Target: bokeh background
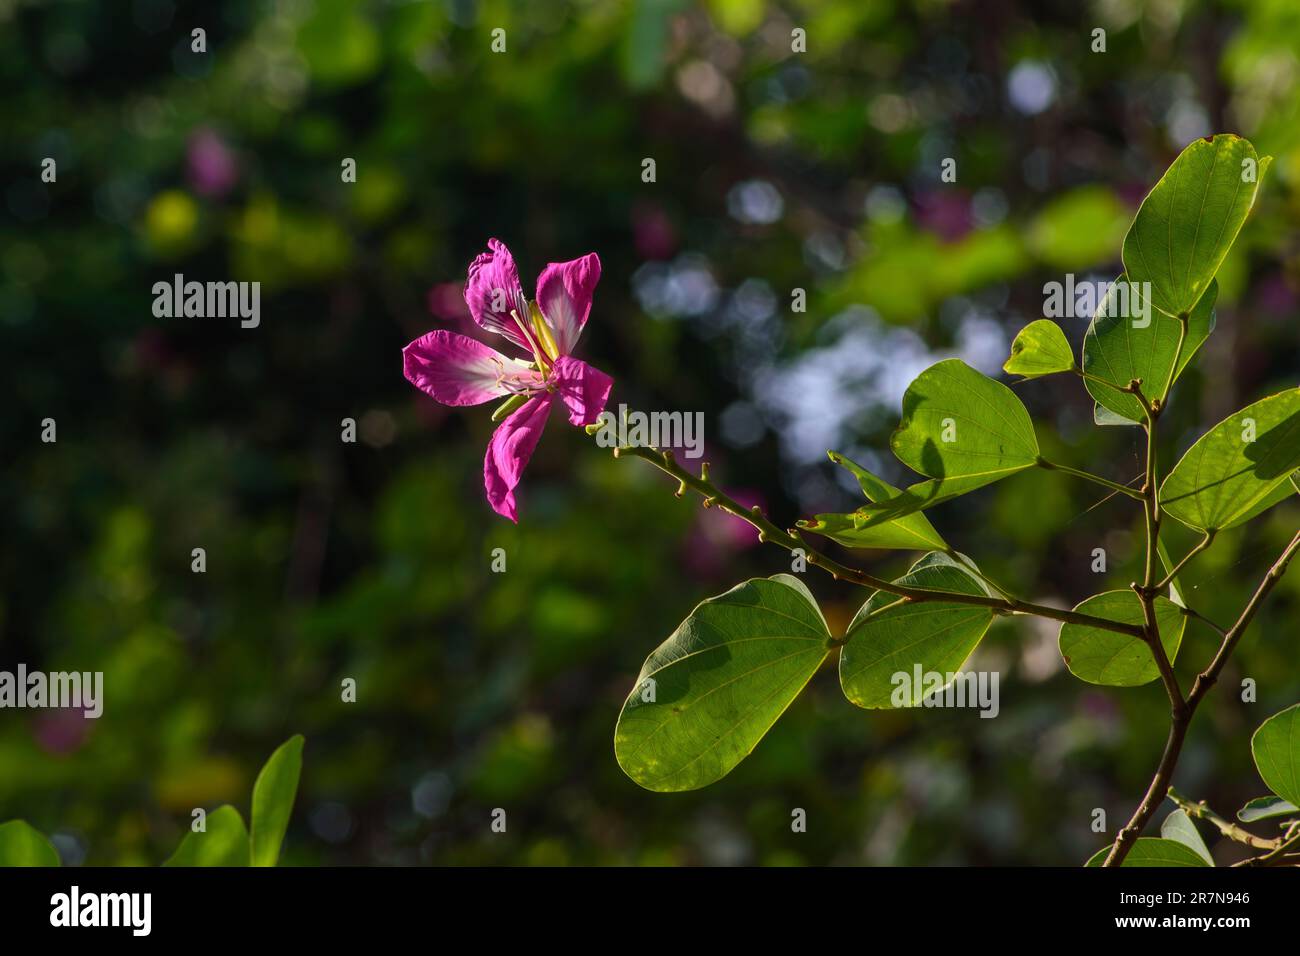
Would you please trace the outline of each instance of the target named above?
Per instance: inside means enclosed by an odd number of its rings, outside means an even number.
[[[1162,689],[1093,689],[1063,671],[1052,628],[999,620],[972,665],[1002,671],[1001,716],[981,721],[973,711],[860,712],[843,700],[829,664],[746,762],[714,788],[676,796],[644,793],[618,770],[611,745],[615,719],[643,659],[701,599],[790,564],[740,524],[673,497],[671,484],[641,461],[617,461],[556,417],[528,471],[518,527],[492,514],[481,495],[487,412],[443,410],[403,381],[400,347],[431,328],[465,329],[464,267],[493,235],[513,248],[528,293],[543,264],[598,251],[605,268],[579,355],[616,377],[614,404],[704,413],[714,477],[784,521],[856,506],[856,492],[824,457],[836,447],[897,483],[909,478],[886,451],[904,387],[929,363],[954,354],[996,376],[1015,331],[1041,314],[1043,284],[1066,274],[1111,280],[1135,205],[1191,138],[1237,131],[1277,158],[1255,210],[1222,274],[1218,329],[1177,390],[1165,461],[1234,408],[1295,382],[1300,365],[1300,9],[1290,0],[1037,2],[663,0],[502,3],[491,0],[52,3],[0,1],[3,149],[0,315],[0,664],[106,672],[105,716],[0,711],[0,819],[21,817],[53,836],[66,863],[157,864],[177,846],[193,807],[232,802],[247,816],[252,778],[272,748],[295,732],[307,735],[304,777],[282,861],[309,864],[1078,864],[1106,840],[1088,829],[1096,806],[1119,827],[1146,787],[1168,727]],[[1067,605],[1134,579],[1142,536],[1134,507],[1066,477],[1031,471],[931,512],[946,538],[1026,596]],[[1277,590],[1196,724],[1175,782],[1227,813],[1264,790],[1250,762],[1248,736],[1266,716],[1299,699],[1295,573]],[[1126,482],[1140,471],[1136,431],[1096,427],[1078,381],[1062,376],[1016,387],[1037,418],[1045,453]],[[1187,574],[1198,609],[1227,623],[1300,521],[1294,501],[1220,540]],[[262,323],[153,317],[151,285],[179,271],[188,279],[261,281]],[[831,623],[844,624],[866,596],[810,571]],[[1185,683],[1216,645],[1207,629],[1190,628],[1178,664]],[[879,575],[902,573],[905,556],[852,554]],[[508,809],[507,835],[488,831],[492,807]],[[1258,704],[1236,699],[1242,677],[1258,681]],[[1092,548],[1108,549],[1109,573],[1091,573]],[[939,182],[942,158],[958,160],[958,183]],[[57,159],[57,184],[39,181],[42,158]],[[207,549],[207,573],[190,572],[191,548]],[[790,832],[794,807],[807,809],[808,833]],[[356,184],[339,181],[344,157],[357,160]],[[45,417],[57,420],[57,444],[39,441]],[[207,30],[207,53],[190,51],[193,27]],[[340,702],[343,678],[357,680],[357,703]],[[346,417],[359,423],[355,445],[339,440]],[[793,28],[806,29],[807,53],[791,53]],[[494,28],[506,29],[507,52],[490,52]],[[807,312],[791,311],[792,289],[807,290]],[[489,570],[496,547],[508,553],[506,574]],[[1172,527],[1175,554],[1194,539]],[[1064,321],[1076,347],[1085,323]]]

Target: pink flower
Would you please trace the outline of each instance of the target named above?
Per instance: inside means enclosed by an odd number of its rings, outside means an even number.
[[[464,295],[473,320],[480,328],[503,336],[533,360],[509,357],[467,336],[444,330],[432,331],[407,345],[403,351],[405,376],[411,383],[444,405],[474,405],[505,397],[514,409],[495,431],[487,449],[484,466],[485,493],[494,511],[517,522],[515,492],[557,397],[567,409],[570,423],[578,427],[595,423],[605,406],[614,380],[570,355],[589,316],[594,289],[600,277],[600,259],[593,253],[569,262],[548,264],[537,280],[536,301],[530,303],[522,292],[514,260],[504,244],[490,238],[488,249],[470,264]]]

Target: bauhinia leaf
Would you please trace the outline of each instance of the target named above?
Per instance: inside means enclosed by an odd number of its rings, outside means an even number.
[[[206,815],[204,832],[188,832],[176,851],[163,865],[169,867],[243,867],[250,865],[250,847],[249,836],[242,817],[236,809],[228,805],[223,805]]]
[[[1259,158],[1251,142],[1229,133],[1196,140],[1185,148],[1143,202],[1123,242],[1122,258],[1127,274],[1135,280],[1151,282],[1153,307],[1173,317],[1191,312],[1209,286],[1250,211],[1271,158]]]
[[[841,652],[839,668],[842,691],[851,702],[866,709],[919,705],[926,694],[946,685],[982,639],[995,616],[990,608],[946,602],[903,602],[892,594],[876,591],[860,609],[850,625]],[[969,570],[947,555],[935,551],[918,562],[897,583],[915,587],[987,597],[988,590]],[[926,679],[935,672],[944,676],[942,684],[929,685]],[[904,674],[906,682],[895,677]],[[922,679],[915,679],[919,669]]]
[[[1059,646],[1062,657],[1071,673],[1085,682],[1111,686],[1137,686],[1150,682],[1159,676],[1159,670],[1147,644],[1139,638],[1113,631],[1082,625],[1067,623],[1060,627]],[[1120,623],[1140,625],[1145,621],[1140,599],[1132,590],[1115,590],[1092,596],[1081,603],[1073,610]],[[1171,662],[1177,657],[1187,618],[1172,601],[1159,595],[1155,600],[1156,623],[1165,652]]]
[[[0,867],[60,867],[60,858],[55,848],[43,834],[22,820],[11,820],[0,825]]]
[[[1162,823],[1161,830],[1162,837],[1182,844],[1193,850],[1210,866],[1214,866],[1213,857],[1192,820],[1184,810],[1178,809],[1169,814]]]
[[[1183,843],[1171,839],[1148,837],[1140,837],[1133,844],[1123,862],[1122,867],[1203,867],[1211,865],[1194,850]],[[1086,867],[1101,867],[1111,850],[1109,846],[1099,851],[1088,860]]]
[[[1291,389],[1252,404],[1219,423],[1191,447],[1166,478],[1160,490],[1160,502],[1165,511],[1183,523],[1202,530],[1221,530],[1242,524],[1293,493],[1287,479],[1300,467],[1300,389]]]
[[[253,789],[251,837],[251,865],[268,867],[276,864],[297,791],[302,765],[304,738],[296,734],[279,747],[270,757],[259,774]]]
[[[1260,820],[1300,814],[1300,807],[1280,797],[1271,795],[1264,797],[1254,798],[1237,811],[1237,818],[1242,822],[1248,823]]]
[[[874,516],[867,523],[890,521],[962,495],[1038,464],[1039,448],[1031,420],[1023,404],[1011,390],[954,358],[932,365],[912,382],[904,395],[902,422],[891,438],[891,447],[899,460],[931,479],[911,486],[898,495],[862,508]]]
[[[1010,356],[1002,368],[1005,372],[1031,378],[1062,372],[1069,372],[1075,368],[1072,350],[1064,333],[1057,323],[1048,319],[1039,319],[1022,328],[1012,343]]]
[[[820,667],[830,650],[830,632],[811,594],[799,579],[783,574],[764,579],[752,579],[698,605],[676,631],[648,657],[624,705],[615,730],[615,753],[620,766],[638,785],[654,791],[677,791],[701,788],[725,776],[753,749]]]
[[[1251,743],[1252,754],[1260,776],[1273,793],[1294,805],[1300,805],[1300,704],[1296,704],[1267,719],[1253,735]]]
[[[820,514],[812,521],[799,521],[797,527],[828,537],[845,546],[860,548],[923,550],[948,550],[947,544],[924,515],[915,513],[890,520],[876,521],[876,516],[865,510],[848,514]],[[897,497],[900,491],[839,453],[828,452],[831,460],[852,472],[869,502],[878,502]]]
[[[1082,353],[1082,369],[1091,377],[1085,378],[1085,386],[1101,408],[1112,414],[1097,416],[1098,424],[1140,424],[1144,419],[1144,412],[1136,397],[1097,380],[1101,379],[1123,388],[1136,378],[1141,380],[1143,393],[1147,398],[1162,398],[1212,332],[1215,324],[1215,303],[1219,292],[1214,281],[1191,311],[1186,336],[1179,351],[1180,321],[1153,308],[1143,295],[1140,284],[1130,283],[1127,275],[1121,275],[1108,289],[1085,335]]]

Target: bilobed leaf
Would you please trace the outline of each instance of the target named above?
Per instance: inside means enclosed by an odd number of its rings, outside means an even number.
[[[994,615],[990,608],[942,601],[902,602],[895,595],[877,591],[867,600],[850,624],[840,658],[839,669],[842,691],[851,702],[866,709],[893,708],[896,689],[901,706],[917,706],[931,687],[918,685],[915,676],[918,665],[923,677],[932,672],[955,675],[988,630]],[[947,555],[935,552],[926,556],[896,583],[913,587],[987,597],[989,591],[969,570]],[[893,676],[904,673],[908,679],[906,687]]]
[[[1264,797],[1254,798],[1237,811],[1237,818],[1242,822],[1248,823],[1266,819],[1290,816],[1300,814],[1300,807],[1278,796],[1271,795]]]
[[[251,865],[270,867],[277,862],[297,791],[302,766],[303,736],[295,735],[275,750],[259,774],[253,788],[251,835]]]
[[[1252,754],[1260,776],[1274,794],[1293,804],[1300,805],[1300,704],[1296,704],[1267,719],[1253,735],[1251,743]]]
[[[1252,404],[1219,423],[1191,447],[1166,478],[1160,490],[1160,502],[1165,511],[1184,524],[1203,530],[1223,530],[1243,523],[1292,494],[1288,480],[1300,465],[1300,389],[1291,389]]]
[[[1148,837],[1140,837],[1135,842],[1122,863],[1122,867],[1199,867],[1212,866],[1194,850],[1181,842],[1171,839]],[[1087,861],[1086,867],[1101,867],[1110,852],[1110,847],[1106,846]]]
[[[1151,281],[1153,306],[1172,317],[1191,312],[1209,286],[1249,213],[1271,158],[1259,158],[1251,142],[1231,134],[1220,134],[1195,141],[1185,148],[1143,202],[1125,238],[1122,253],[1125,272],[1137,282]]]
[[[1159,670],[1147,644],[1139,638],[1117,632],[1084,625],[1066,623],[1061,626],[1059,637],[1060,652],[1071,674],[1086,682],[1110,686],[1139,686],[1157,678]],[[1141,602],[1136,593],[1130,590],[1115,590],[1092,596],[1081,603],[1073,610],[1124,624],[1143,625],[1144,617]],[[1179,607],[1167,599],[1159,595],[1155,600],[1156,623],[1165,652],[1171,662],[1176,658],[1187,620]]]
[[[163,865],[169,867],[244,867],[250,865],[250,846],[248,833],[241,815],[236,809],[228,805],[223,805],[206,815],[204,832],[188,832],[175,852]]]
[[[698,605],[676,631],[648,657],[621,712],[615,731],[615,755],[621,767],[638,785],[657,792],[699,789],[725,776],[753,749],[820,667],[830,648],[830,632],[811,594],[799,579],[783,574],[764,579],[752,579]]]
[[[846,514],[819,514],[814,521],[799,521],[797,527],[828,537],[845,546],[861,548],[925,550],[936,549],[947,550],[948,546],[925,515],[915,513],[891,520],[877,521],[875,515],[865,511]],[[893,498],[900,494],[899,490],[837,452],[829,452],[830,459],[852,472],[869,502],[877,502]]]
[[[958,359],[948,359],[931,366],[913,381],[904,395],[901,424],[891,437],[891,447],[899,460],[931,479],[968,478],[987,484],[1037,464],[1039,448],[1032,422],[1022,402],[1009,388],[976,371]]]
[[[60,858],[55,848],[43,834],[22,820],[11,820],[0,825],[0,867],[60,867]]]
[[[1143,395],[1150,399],[1163,397],[1214,329],[1217,284],[1214,280],[1190,313],[1186,337],[1179,352],[1180,321],[1153,308],[1143,295],[1140,284],[1129,282],[1128,276],[1122,274],[1108,289],[1085,335],[1082,353],[1082,367],[1085,372],[1119,386],[1126,386],[1134,379],[1141,379]],[[1140,424],[1145,418],[1141,405],[1135,396],[1099,382],[1094,378],[1085,378],[1085,386],[1100,407],[1111,414],[1104,416],[1098,411],[1098,424]]]
[[[1039,319],[1023,328],[1012,343],[1010,356],[1002,368],[1005,372],[1033,378],[1055,373],[1071,371],[1075,366],[1072,351],[1063,331],[1057,323],[1048,319]]]
[[[1162,823],[1161,834],[1163,838],[1179,842],[1196,852],[1208,865],[1213,866],[1214,861],[1203,839],[1188,814],[1180,808],[1170,813]]]

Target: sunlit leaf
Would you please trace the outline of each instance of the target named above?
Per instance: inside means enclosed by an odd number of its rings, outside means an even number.
[[[1259,158],[1251,142],[1231,134],[1221,134],[1194,141],[1184,149],[1143,202],[1125,238],[1122,255],[1126,273],[1136,281],[1151,281],[1153,306],[1172,317],[1190,313],[1202,297],[1239,232],[1252,206],[1271,158]]]
[[[1150,682],[1159,676],[1159,670],[1146,642],[1139,638],[1113,631],[1067,622],[1060,627],[1059,646],[1062,657],[1071,673],[1086,682],[1111,686],[1136,686]],[[1136,593],[1130,590],[1115,590],[1092,596],[1081,603],[1073,610],[1119,623],[1140,625],[1144,623],[1142,604]],[[1171,662],[1177,656],[1187,618],[1172,601],[1158,595],[1155,601],[1156,623],[1166,655]]]
[[[1167,513],[1193,528],[1216,531],[1239,525],[1289,496],[1293,490],[1287,481],[1300,465],[1300,389],[1291,389],[1252,404],[1219,423],[1191,447],[1166,478],[1160,490],[1161,505]]]
[[[869,598],[851,622],[840,657],[839,672],[843,693],[853,703],[868,710],[918,705],[929,687],[916,685],[915,675],[918,667],[923,676],[936,672],[946,676],[956,673],[984,636],[995,616],[990,608],[941,601],[901,602],[895,595],[878,591]],[[922,588],[987,597],[987,588],[966,568],[947,555],[937,552],[927,555],[895,583]],[[907,675],[906,685],[894,675]]]
[[[819,514],[814,521],[798,521],[798,527],[830,538],[847,547],[888,549],[947,550],[948,546],[926,517],[915,513],[892,520],[877,521],[875,515],[866,511],[846,514]],[[894,498],[900,494],[900,490],[880,479],[839,453],[829,452],[830,459],[852,472],[869,502],[878,502]]]
[[[1214,860],[1193,821],[1183,809],[1177,809],[1168,815],[1162,823],[1161,832],[1162,837],[1182,844],[1193,850],[1210,866],[1214,866]]]
[[[1269,718],[1262,724],[1252,737],[1251,750],[1260,776],[1273,793],[1294,805],[1300,805],[1300,704],[1296,704]]]
[[[1170,839],[1150,837],[1140,837],[1135,842],[1122,863],[1122,867],[1205,867],[1211,865],[1194,850],[1183,843]],[[1086,866],[1091,867],[1101,867],[1110,852],[1110,846],[1101,849],[1089,859]]]
[[[204,832],[188,832],[175,852],[163,865],[171,867],[213,867],[248,866],[250,862],[249,836],[242,817],[236,809],[228,805],[222,805],[206,815]]]
[[[56,867],[60,865],[60,858],[55,848],[43,834],[22,820],[11,820],[0,825],[0,867]]]
[[[1108,289],[1085,335],[1082,353],[1082,368],[1087,373],[1119,386],[1126,386],[1134,379],[1141,379],[1143,395],[1149,399],[1164,397],[1172,383],[1185,368],[1214,329],[1218,288],[1214,281],[1189,315],[1186,337],[1179,352],[1180,320],[1148,307],[1139,285],[1130,284],[1127,275],[1121,275]],[[1143,409],[1136,396],[1087,377],[1084,384],[1099,406],[1111,414],[1102,420],[1099,413],[1098,424],[1138,424],[1144,420]]]
[[[1300,814],[1300,807],[1280,797],[1271,795],[1252,799],[1237,811],[1237,818],[1242,822],[1248,823],[1266,819],[1290,816]]]
[[[279,747],[270,757],[259,774],[253,788],[251,839],[251,866],[275,866],[296,796],[301,770],[304,739],[301,735],[295,735]]]
[[[1072,350],[1064,333],[1057,323],[1048,319],[1040,319],[1024,327],[1017,335],[1011,346],[1010,356],[1002,368],[1006,373],[1022,375],[1028,379],[1050,374],[1070,371],[1075,368]]]
[[[615,754],[622,769],[641,786],[658,792],[698,789],[723,777],[750,753],[818,669],[830,650],[830,633],[812,596],[800,580],[784,574],[765,579],[752,579],[698,605],[673,634],[648,657],[624,705],[615,730]]]

